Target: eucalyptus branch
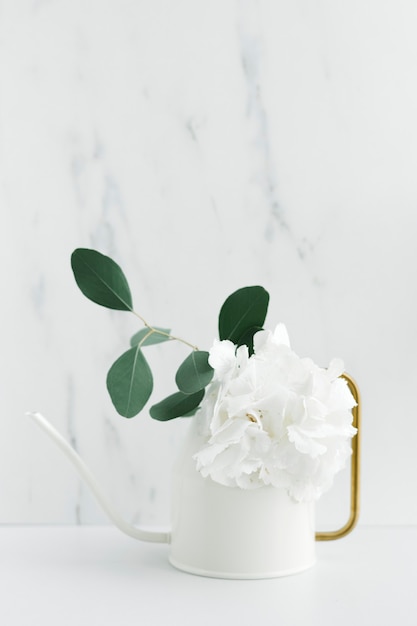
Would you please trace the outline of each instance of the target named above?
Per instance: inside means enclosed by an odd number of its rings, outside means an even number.
[[[146,339],[153,333],[157,333],[166,337],[170,340],[178,341],[190,347],[195,351],[197,351],[200,349],[198,347],[183,339],[172,335],[171,334],[155,328],[150,325],[143,317],[136,312],[137,311],[132,310],[133,314],[140,319],[144,326],[149,329],[150,332],[146,334],[144,338],[140,342],[142,345]]]
[[[134,311],[131,293],[127,279],[118,264],[109,257],[95,250],[84,248],[78,248],[71,254],[71,265],[77,285],[87,298],[99,305],[111,309],[133,313],[144,325],[131,339],[131,347],[116,360],[108,371],[106,382],[108,391],[115,407],[120,415],[130,418],[139,413],[145,406],[151,395],[153,388],[153,375],[141,346],[175,339],[193,350],[178,368],[175,378],[178,391],[151,407],[150,414],[154,419],[165,421],[178,417],[194,414],[203,398],[206,386],[212,381],[214,371],[209,362],[209,352],[199,350],[197,346],[181,338],[170,334],[170,329],[153,327],[140,315]],[[253,353],[253,335],[263,327],[270,295],[261,287],[254,286],[241,288],[229,296],[222,306],[219,315],[219,341],[228,340],[237,345],[248,345],[249,354]]]

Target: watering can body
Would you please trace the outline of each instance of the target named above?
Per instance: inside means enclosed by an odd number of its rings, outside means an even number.
[[[176,568],[195,574],[225,578],[267,578],[295,573],[311,567],[315,561],[314,502],[298,503],[292,500],[285,489],[268,486],[247,490],[222,485],[202,476],[196,469],[193,456],[204,443],[197,434],[196,419],[191,427],[183,449],[174,467],[172,487],[172,529],[169,560]]]

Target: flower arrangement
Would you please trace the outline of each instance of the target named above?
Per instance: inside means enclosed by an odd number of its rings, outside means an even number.
[[[250,490],[266,485],[285,488],[296,501],[315,500],[332,485],[334,475],[342,469],[351,453],[351,439],[357,431],[352,425],[352,409],[356,403],[343,376],[344,367],[341,359],[333,359],[326,369],[318,367],[310,358],[301,358],[291,349],[286,327],[281,323],[272,331],[263,329],[270,297],[264,288],[257,286],[245,287],[231,294],[221,307],[219,317],[219,337],[209,351],[202,351],[187,341],[172,335],[170,329],[150,326],[134,309],[129,285],[120,267],[110,258],[94,250],[79,248],[72,253],[71,262],[75,280],[86,297],[100,305],[113,309],[129,311],[140,319],[144,327],[132,337],[130,348],[119,357],[109,370],[107,377],[107,389],[118,413],[128,418],[135,416],[145,407],[153,391],[153,375],[143,352],[143,347],[166,341],[179,341],[191,348],[191,352],[177,370],[175,378],[178,391],[150,407],[150,417],[162,421],[198,414],[205,434],[205,444],[194,456],[196,468],[202,475],[224,485]]]

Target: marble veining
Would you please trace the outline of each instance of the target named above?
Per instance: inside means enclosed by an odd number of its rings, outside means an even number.
[[[261,18],[259,4],[250,0],[245,0],[239,4],[238,27],[238,36],[241,60],[247,87],[247,116],[250,129],[250,136],[251,146],[258,154],[256,171],[252,175],[257,184],[262,188],[273,219],[268,221],[265,231],[265,237],[268,242],[274,241],[274,224],[276,220],[281,229],[288,230],[288,225],[284,218],[284,211],[278,200],[277,191],[276,169],[271,152],[270,138],[267,115],[262,103],[262,74],[263,40],[260,22]]]

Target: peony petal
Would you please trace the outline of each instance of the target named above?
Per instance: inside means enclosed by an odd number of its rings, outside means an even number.
[[[220,341],[216,339],[209,353],[208,362],[215,371],[217,377],[221,379],[231,373],[235,369],[236,360],[235,351],[236,347],[231,341],[227,340]]]
[[[290,342],[288,333],[286,327],[283,323],[279,323],[276,327],[274,331],[273,337],[274,341],[277,345],[284,345],[290,347]]]
[[[237,419],[229,418],[212,436],[209,443],[221,443],[227,445],[238,442],[243,436],[246,430],[252,424],[247,419],[235,418]]]
[[[327,448],[323,445],[319,443],[314,439],[310,437],[301,429],[296,426],[290,426],[287,428],[288,436],[289,440],[293,443],[298,451],[302,453],[310,456],[314,458],[325,453]]]
[[[339,358],[335,358],[331,360],[327,369],[327,374],[330,380],[334,380],[339,377],[344,373],[345,366],[343,360]]]
[[[356,402],[351,392],[345,379],[338,378],[332,382],[329,400],[328,401],[329,407],[333,408],[345,409],[349,410],[356,406]]]
[[[203,448],[197,453],[193,457],[197,462],[197,469],[199,470],[200,468],[210,466],[214,461],[217,456],[225,449],[225,445],[217,443],[211,443],[211,444]]]

